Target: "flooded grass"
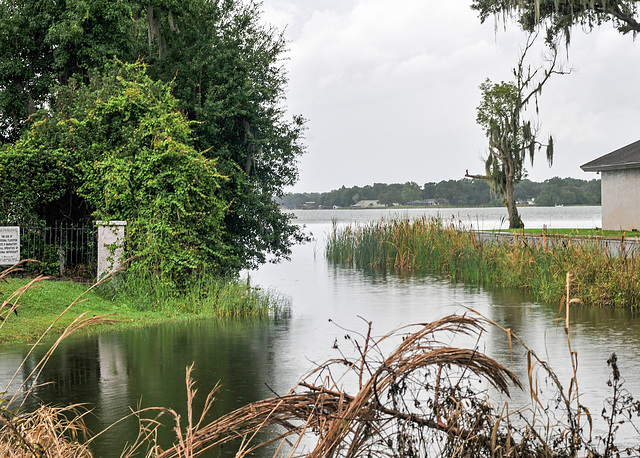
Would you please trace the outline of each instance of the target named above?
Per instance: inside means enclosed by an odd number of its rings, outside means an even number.
[[[634,309],[640,307],[640,260],[633,254],[616,255],[611,252],[606,239],[594,237],[577,239],[570,236],[543,235],[541,243],[531,243],[526,237],[515,237],[511,242],[489,243],[480,241],[477,234],[454,222],[445,222],[440,218],[425,217],[413,220],[406,218],[383,220],[374,223],[340,228],[335,224],[328,238],[325,254],[330,262],[358,267],[440,273],[455,281],[518,289],[531,292],[535,300],[551,303],[558,303],[565,294],[566,273],[573,274],[572,294],[581,297],[584,304],[623,307]],[[624,236],[619,240],[624,248]]]
[[[34,342],[51,326],[51,334],[61,333],[74,319],[70,314],[60,315],[69,304],[82,295],[84,299],[73,307],[75,314],[101,315],[108,316],[110,320],[93,326],[88,332],[97,332],[107,329],[120,329],[145,326],[165,322],[205,318],[232,318],[267,317],[281,313],[289,308],[289,299],[273,291],[249,286],[246,282],[233,279],[209,278],[201,277],[186,290],[178,293],[162,284],[153,275],[146,278],[119,278],[116,287],[104,285],[87,291],[88,286],[67,281],[53,281],[42,277],[30,287],[31,279],[8,278],[0,294],[0,300],[18,304],[16,309],[5,307],[0,316],[0,320],[5,320],[9,314],[13,315],[11,320],[2,321],[3,331],[0,335],[0,344]],[[13,297],[14,291],[23,290],[18,297]]]
[[[53,282],[43,276],[31,279],[12,279],[8,277],[20,269],[23,262],[0,273],[0,280],[6,284],[0,303],[0,336],[6,336],[0,341],[14,342],[22,337],[35,342],[8,384],[0,393],[0,455],[8,457],[33,457],[58,456],[90,457],[97,456],[89,445],[98,434],[90,438],[84,420],[87,410],[83,405],[57,406],[40,405],[33,412],[22,409],[26,400],[33,395],[43,368],[61,343],[76,332],[125,321],[130,326],[129,319],[123,320],[123,309],[129,309],[124,315],[142,318],[152,311],[160,316],[159,321],[175,321],[186,316],[246,317],[265,316],[280,311],[288,305],[286,299],[274,293],[266,292],[234,279],[199,278],[190,288],[177,294],[149,278],[125,278],[121,276],[108,285],[112,278],[106,277],[102,283],[88,287],[67,282]],[[147,412],[172,416],[177,422],[176,436],[179,449],[187,452],[178,456],[194,456],[190,443],[191,429],[200,427],[201,418],[197,425],[190,425],[184,437],[180,428],[180,416],[169,409],[160,407],[131,412],[132,417]],[[146,456],[162,456],[162,450],[156,445],[146,447],[155,436],[152,432],[161,424],[153,420],[143,420],[140,415],[140,434],[137,444],[146,448]],[[25,365],[36,347],[46,344],[49,349],[36,364],[26,369]],[[187,380],[189,411],[195,393],[188,371]],[[140,449],[134,445],[122,451],[122,456],[139,456]],[[109,300],[104,297],[109,294],[115,296]],[[212,393],[207,403],[214,402]],[[132,311],[132,302],[138,310]]]

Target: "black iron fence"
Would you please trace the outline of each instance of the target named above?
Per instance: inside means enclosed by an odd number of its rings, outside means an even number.
[[[61,223],[53,226],[20,226],[21,259],[36,259],[39,263],[32,263],[24,267],[28,272],[52,276],[82,279],[95,279],[97,268],[97,229],[92,225],[79,226]]]

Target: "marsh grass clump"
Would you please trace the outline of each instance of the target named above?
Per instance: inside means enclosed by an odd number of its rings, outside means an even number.
[[[0,455],[7,458],[42,457],[46,456],[88,458],[93,456],[89,448],[85,443],[88,433],[83,420],[83,415],[76,409],[82,406],[53,407],[44,405],[32,412],[19,414],[10,414],[3,410],[3,417],[0,421]]]
[[[226,278],[202,274],[193,279],[185,288],[177,289],[151,273],[145,274],[124,272],[114,285],[106,285],[104,291],[108,296],[131,304],[139,311],[170,310],[201,316],[232,317],[248,317],[265,316],[283,311],[289,306],[289,299],[275,292],[251,286],[248,279],[246,282],[235,278]]]
[[[618,248],[612,248],[609,240],[601,237],[574,237],[559,235],[544,235],[536,238],[515,235],[507,241],[483,242],[475,232],[454,221],[446,222],[440,217],[423,217],[414,220],[399,218],[362,225],[339,227],[335,224],[328,238],[325,254],[331,262],[362,268],[387,269],[435,273],[447,276],[453,280],[476,284],[519,289],[531,292],[535,299],[550,303],[559,302],[565,293],[565,279],[568,272],[574,274],[573,293],[580,296],[584,304],[636,308],[640,306],[640,260],[634,252],[626,249],[624,236],[619,241]]]

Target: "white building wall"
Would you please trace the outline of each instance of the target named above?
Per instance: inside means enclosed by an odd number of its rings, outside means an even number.
[[[640,169],[629,169],[625,170],[601,172],[602,206],[602,219],[603,229],[608,230],[629,230],[636,229],[640,230]]]

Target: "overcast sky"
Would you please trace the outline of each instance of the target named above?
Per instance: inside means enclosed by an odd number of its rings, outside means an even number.
[[[293,113],[300,114],[309,120],[305,143],[308,151],[299,163],[300,180],[289,192],[322,192],[345,186],[414,181],[421,185],[427,182],[463,178],[466,168],[472,173],[482,173],[487,140],[481,127],[476,124],[476,108],[480,101],[479,86],[487,77],[496,82],[509,80],[527,36],[512,21],[505,27],[491,19],[482,24],[466,0],[264,0],[264,20],[286,30],[285,36],[291,42],[286,65],[289,77],[286,107]],[[594,179],[596,174],[582,172],[579,165],[640,139],[640,43],[635,43],[631,35],[622,36],[608,24],[588,34],[575,29],[568,55],[563,51],[561,56],[573,73],[550,78],[539,101],[539,122],[543,136],[553,135],[555,143],[554,167],[548,168],[543,152],[537,157],[533,167],[527,166],[530,180],[541,181],[555,176]],[[542,62],[543,47],[531,54],[530,62],[537,65]]]

